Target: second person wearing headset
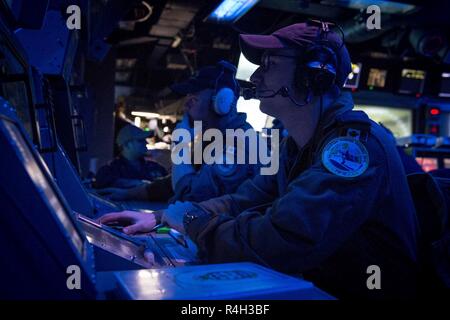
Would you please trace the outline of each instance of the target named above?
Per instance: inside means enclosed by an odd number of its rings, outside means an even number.
[[[172,165],[172,176],[154,181],[152,184],[131,189],[105,189],[111,200],[131,200],[168,201],[172,203],[176,201],[202,201],[225,194],[234,192],[240,184],[258,173],[259,164],[249,164],[247,160],[245,164],[220,164],[216,163],[210,164],[191,164],[185,163]],[[227,61],[220,61],[216,65],[203,67],[186,81],[172,85],[171,89],[178,94],[186,95],[186,101],[184,105],[184,115],[182,121],[177,125],[177,129],[186,129],[193,133],[193,121],[202,121],[202,131],[213,128],[221,131],[225,137],[225,129],[232,129],[253,130],[251,126],[246,120],[246,114],[237,112],[236,105],[240,89],[235,77],[236,67]],[[224,146],[223,157],[229,157],[233,150]],[[244,152],[249,152],[246,147]],[[231,154],[232,158],[237,155]]]

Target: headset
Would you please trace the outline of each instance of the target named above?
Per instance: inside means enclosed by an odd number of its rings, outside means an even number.
[[[311,102],[312,96],[321,96],[326,92],[331,89],[335,83],[337,74],[338,62],[336,52],[340,50],[344,44],[344,33],[341,27],[334,23],[309,19],[307,24],[318,24],[318,33],[316,38],[311,45],[307,47],[297,62],[294,78],[295,87],[305,95],[302,103],[296,101],[289,91],[288,87],[284,86],[277,91],[269,90],[273,92],[268,95],[257,95],[255,88],[244,89],[243,93],[244,99],[260,98],[270,98],[279,95],[289,98],[296,106],[303,106]],[[330,31],[330,26],[334,26],[338,28],[342,36],[342,42],[338,48],[334,48],[327,39],[327,35]]]
[[[230,63],[226,61],[222,60],[217,63],[217,66],[221,68],[221,72],[217,78],[215,82],[215,93],[212,98],[213,108],[217,115],[223,116],[229,113],[235,103],[240,91],[239,86],[235,78],[235,75],[237,71],[236,67]],[[218,88],[220,80],[227,74],[232,77],[234,87],[233,89],[229,87],[223,87],[219,89]]]
[[[326,38],[328,33],[330,32],[329,27],[330,23],[314,20],[310,20],[307,24],[319,24],[317,38],[312,45],[306,48],[297,64],[295,75],[295,84],[297,88],[306,93],[307,96],[311,95],[319,96],[331,89],[335,82],[336,78],[338,64],[336,54]],[[340,45],[342,46],[344,42]]]

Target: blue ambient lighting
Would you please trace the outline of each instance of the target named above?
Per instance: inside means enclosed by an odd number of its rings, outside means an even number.
[[[225,23],[232,23],[236,21],[251,9],[255,5],[260,1],[258,0],[224,0],[207,18],[206,20],[211,21]]]

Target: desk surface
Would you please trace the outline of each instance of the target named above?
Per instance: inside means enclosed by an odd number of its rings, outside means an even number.
[[[209,299],[305,299],[324,300],[333,299],[333,297],[314,286],[311,282],[289,276],[252,263],[229,263],[211,265],[189,266],[177,268],[168,268],[148,270],[124,271],[115,273],[119,292],[123,298],[136,300]]]

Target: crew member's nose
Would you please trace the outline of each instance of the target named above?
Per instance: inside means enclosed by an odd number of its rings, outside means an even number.
[[[261,83],[262,79],[262,68],[260,67],[259,66],[251,76],[250,78],[250,82],[256,86],[257,86]]]

